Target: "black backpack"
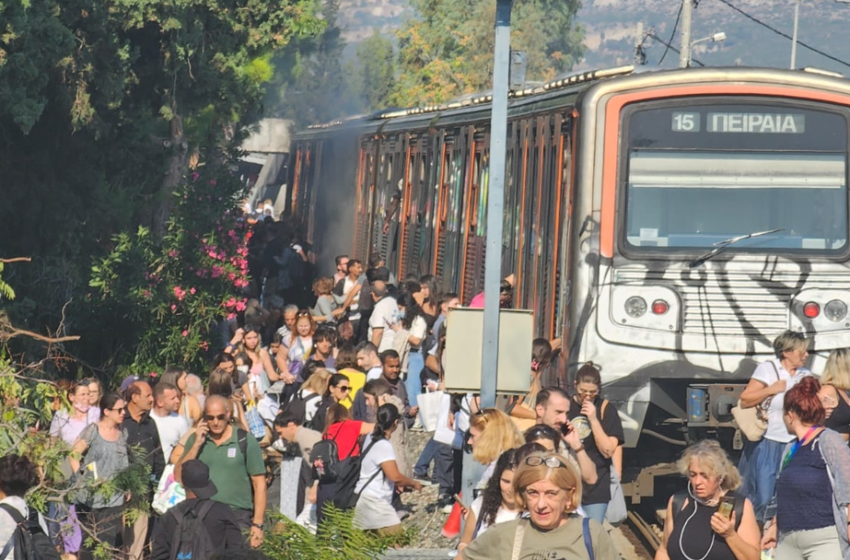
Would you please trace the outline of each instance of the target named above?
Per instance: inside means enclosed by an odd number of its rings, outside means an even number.
[[[336,491],[333,498],[333,503],[336,508],[340,510],[347,510],[353,508],[357,503],[360,493],[355,492],[356,485],[360,478],[363,458],[367,455],[376,442],[373,439],[361,455],[354,457],[350,457],[340,463],[339,468],[340,474],[337,482]],[[377,469],[363,486],[364,490],[375,478],[378,474],[384,472],[379,464]]]
[[[319,481],[323,483],[333,483],[338,481],[341,476],[348,469],[344,464],[352,459],[351,455],[359,444],[359,439],[355,441],[345,460],[341,462],[337,443],[335,441],[341,430],[341,426],[332,439],[324,439],[315,444],[311,451],[310,458],[310,462],[313,467],[318,460],[322,460],[322,468],[316,467]]]
[[[322,396],[316,393],[308,395],[305,397],[302,390],[298,390],[282,408],[280,412],[285,412],[294,414],[299,418],[298,425],[314,429],[312,420],[308,423],[306,420],[306,412],[307,404],[312,401],[321,397]]]
[[[1,508],[11,516],[17,526],[12,536],[0,551],[0,560],[60,560],[60,556],[56,549],[41,527],[38,520],[38,513],[34,508],[29,508],[29,517],[25,520],[18,510],[8,504],[0,504]],[[14,546],[14,555],[10,556],[11,547]]]
[[[173,507],[171,511],[177,522],[174,529],[169,558],[173,560],[208,560],[215,551],[209,534],[203,522],[205,518],[215,503],[208,499],[190,504],[185,502]]]

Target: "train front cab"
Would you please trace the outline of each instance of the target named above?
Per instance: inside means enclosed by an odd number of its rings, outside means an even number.
[[[831,349],[850,346],[850,286],[847,175],[850,81],[795,71],[740,69],[701,69],[639,74],[594,85],[579,103],[578,157],[571,245],[569,346],[571,370],[588,360],[601,365],[605,396],[618,404],[626,434],[628,491],[635,501],[653,494],[653,474],[670,474],[669,463],[690,443],[708,437],[719,439],[730,452],[741,447],[730,411],[757,364],[772,356],[772,340],[785,329],[804,330],[814,338],[810,367],[820,373]],[[723,242],[748,234],[762,234],[736,241],[719,250]]]

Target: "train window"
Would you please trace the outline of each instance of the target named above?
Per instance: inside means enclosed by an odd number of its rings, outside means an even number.
[[[759,252],[787,252],[835,254],[847,251],[848,219],[847,170],[847,121],[844,115],[792,105],[775,106],[738,104],[718,105],[715,100],[712,104],[657,108],[632,112],[629,122],[625,210],[625,242],[630,248],[655,252],[709,249],[721,241],[756,232],[780,231],[736,242],[728,251]]]

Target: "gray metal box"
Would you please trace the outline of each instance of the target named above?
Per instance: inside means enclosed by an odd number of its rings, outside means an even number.
[[[481,369],[483,337],[483,309],[460,308],[451,309],[447,318],[446,363],[445,380],[446,390],[456,392],[479,392],[481,384]],[[526,394],[530,386],[530,370],[531,352],[534,329],[532,310],[500,310],[499,350],[497,392],[503,394]]]

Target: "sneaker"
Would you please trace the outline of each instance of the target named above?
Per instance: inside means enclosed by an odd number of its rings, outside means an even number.
[[[405,510],[397,510],[396,512],[398,516],[400,521],[404,521],[406,519],[411,515],[409,511]]]
[[[452,511],[454,504],[454,500],[452,496],[444,494],[438,497],[437,506],[443,513],[448,514]]]
[[[452,503],[446,503],[448,504],[443,505],[440,511],[444,514],[451,514],[452,510],[453,510],[454,504]]]

